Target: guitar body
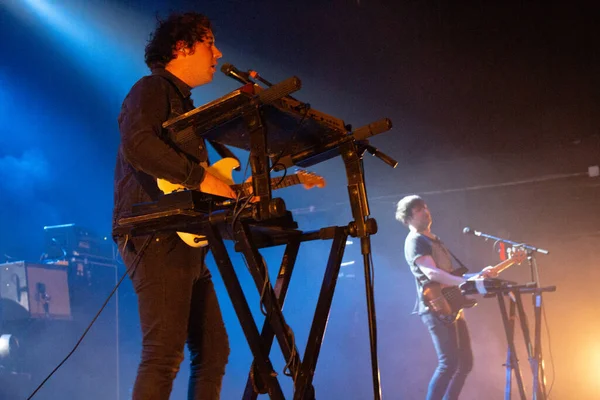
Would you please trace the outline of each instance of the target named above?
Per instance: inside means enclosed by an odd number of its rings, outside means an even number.
[[[230,185],[234,185],[232,171],[240,165],[234,158],[223,158],[212,165],[205,168],[208,172]],[[165,194],[167,194],[183,190],[189,190],[181,185],[172,183],[163,179],[157,179],[157,183],[160,190]]]
[[[234,158],[223,158],[205,169],[210,173],[230,185],[234,185],[233,178],[233,170],[239,166],[239,163]],[[183,232],[177,232],[178,236],[189,246],[198,248],[208,245],[208,241],[206,240],[205,236]],[[166,180],[161,179],[157,179],[157,183],[160,190],[165,194],[167,194],[188,189],[181,185],[172,183]]]
[[[250,179],[245,183],[237,185],[233,180],[233,170],[239,167],[239,163],[236,159],[230,158],[223,158],[214,164],[206,168],[207,172],[231,186],[232,189],[241,196],[251,196],[251,186]],[[271,179],[271,189],[277,189],[298,184],[303,184],[305,188],[318,187],[325,187],[325,182],[323,178],[313,173],[304,171],[299,171],[293,174],[284,177],[274,178]],[[180,238],[187,244],[192,247],[203,247],[208,245],[206,237],[201,235],[183,232],[177,232]],[[157,179],[158,188],[165,194],[181,191],[190,190],[181,185],[172,183],[163,179]],[[202,184],[199,190],[203,190]]]
[[[458,317],[460,310],[473,307],[478,303],[473,299],[466,297],[458,286],[450,286],[441,284],[437,282],[430,281],[423,286],[422,293],[423,300],[430,310],[433,313],[444,322],[453,323]],[[483,271],[492,276],[496,275],[504,270],[514,264],[519,264],[524,261],[526,257],[526,253],[522,248],[516,247],[510,254],[509,258],[499,263],[493,267],[486,267]],[[457,276],[462,275],[458,269],[450,273]],[[481,274],[475,274],[475,278]]]
[[[474,307],[477,303],[475,300],[464,296],[458,286],[445,286],[435,282],[429,282],[423,286],[422,296],[425,303],[434,314],[440,319],[449,323],[453,322],[457,319],[459,314],[462,309]]]

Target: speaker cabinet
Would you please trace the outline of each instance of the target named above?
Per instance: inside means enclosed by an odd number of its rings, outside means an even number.
[[[20,387],[28,394],[63,360],[76,344],[116,284],[116,265],[108,263],[97,264],[82,260],[73,259],[66,265],[45,265],[21,262],[0,265],[0,295],[2,299],[2,318],[0,322],[0,331],[11,334],[19,339],[19,358],[11,374],[4,377],[9,379],[17,373],[31,378]],[[118,299],[113,297],[72,356],[53,376],[35,396],[36,400],[72,399],[103,400],[119,398],[118,314]],[[0,399],[11,399],[9,386],[1,384],[3,376],[0,377]],[[0,371],[5,367],[0,359]]]
[[[71,319],[71,311],[67,270],[65,265],[52,264],[52,265],[28,263],[23,261],[0,264],[0,298],[2,299],[1,318],[4,321],[32,318]]]

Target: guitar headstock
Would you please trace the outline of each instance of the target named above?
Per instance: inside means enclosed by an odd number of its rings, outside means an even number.
[[[515,264],[519,264],[523,262],[527,257],[527,253],[523,247],[515,246],[516,247],[509,248],[507,251],[509,258],[514,261]]]
[[[307,190],[313,187],[323,188],[326,184],[325,180],[323,177],[311,172],[304,170],[298,170],[296,173],[300,181]]]

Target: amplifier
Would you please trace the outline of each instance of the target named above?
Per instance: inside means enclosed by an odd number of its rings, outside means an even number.
[[[62,265],[55,265],[37,264],[20,261],[10,263],[0,264],[0,278],[1,320],[5,321],[34,318],[71,319],[71,312],[68,280],[66,267]]]
[[[44,226],[44,244],[45,258],[52,260],[68,260],[72,257],[111,260],[113,259],[112,238],[100,236],[90,230],[74,224],[62,224],[64,225]]]
[[[117,263],[97,263],[73,257],[72,261],[53,264],[38,264],[23,262],[0,264],[0,314],[0,325],[3,331],[11,334],[19,340],[18,370],[31,376],[30,382],[19,382],[19,389],[29,394],[72,349],[100,308],[116,284]],[[35,397],[41,399],[76,399],[97,400],[118,399],[120,373],[118,315],[118,298],[112,298],[77,350]],[[2,371],[6,367],[0,364],[0,400],[22,399],[26,396],[11,397],[10,387],[2,382]],[[6,314],[13,309],[19,311]]]

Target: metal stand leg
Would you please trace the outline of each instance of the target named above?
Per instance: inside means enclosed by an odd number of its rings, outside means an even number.
[[[312,387],[312,381],[319,353],[324,336],[328,318],[345,248],[348,234],[346,228],[342,227],[334,227],[334,233],[332,246],[329,257],[314,316],[306,346],[302,366],[303,373],[296,383],[296,389],[293,400],[315,399],[314,390]]]
[[[369,328],[371,359],[371,364],[373,381],[374,399],[381,399],[380,379],[377,352],[377,332],[376,315],[373,285],[373,276],[370,255],[370,238],[369,236],[361,238],[361,251],[363,255],[365,282],[365,289],[367,305]]]
[[[515,303],[511,301],[510,306],[510,314],[507,314],[504,298],[502,293],[498,293],[497,296],[500,310],[506,335],[508,344],[506,365],[506,371],[505,400],[510,400],[512,387],[512,376],[513,370],[516,380],[521,400],[526,400],[524,385],[517,357],[514,343]]]
[[[345,227],[330,227],[321,229],[318,236],[314,235],[309,240],[318,239],[333,239],[331,248],[310,332],[308,338],[303,360],[302,362],[294,351],[282,349],[295,383],[294,400],[315,400],[315,394],[312,382],[317,361],[324,335],[342,261],[349,229]],[[300,242],[296,241],[289,244],[286,250],[274,291],[277,298],[278,308],[272,314],[280,314],[292,273]],[[243,398],[253,400],[257,398],[258,394],[266,392],[269,386],[268,382],[264,382],[256,358],[252,367]],[[267,356],[272,344],[274,336],[281,334],[280,324],[277,317],[273,318],[268,317],[264,323],[261,338]],[[251,270],[256,270],[253,275],[266,273],[260,266],[253,266],[256,262],[257,255],[253,255],[254,250],[251,245],[248,235],[238,233],[238,245],[248,259]],[[264,282],[259,286],[268,294],[270,283],[265,284],[262,275],[259,282]],[[241,233],[246,232],[244,227],[242,223]],[[265,303],[265,307],[270,310],[269,305]],[[283,343],[288,343],[286,338]]]
[[[286,248],[276,281],[275,287],[275,291],[280,309],[282,310],[294,267],[300,244],[299,240],[288,244]],[[256,400],[259,393],[266,393],[265,383],[261,381],[259,374],[256,368],[256,361],[253,361],[250,374],[248,378],[244,394],[242,398],[250,400]],[[271,349],[274,337],[274,332],[266,319],[261,332],[261,339],[267,352]]]
[[[264,308],[266,315],[266,320],[270,325],[278,342],[291,374],[295,378],[304,373],[300,368],[301,361],[299,356],[299,352],[295,344],[293,333],[287,324],[281,310],[277,297],[269,279],[267,267],[264,263],[264,261],[258,250],[251,240],[251,235],[250,228],[247,222],[241,221],[237,223],[234,235],[236,240],[246,261],[258,291],[261,295],[261,304]],[[262,343],[263,350],[265,343]]]
[[[253,317],[225,246],[217,227],[210,225],[210,229],[206,232],[217,266],[220,272],[245,335],[252,353],[261,379],[265,384],[268,393],[271,399],[280,400],[284,400],[284,395],[273,368]]]
[[[532,359],[533,385],[533,400],[546,400],[546,393],[544,369],[542,355],[541,330],[542,308],[542,292],[537,292],[534,297],[535,303],[534,311],[535,323],[535,342],[534,351]]]
[[[361,238],[361,251],[363,255],[365,277],[366,297],[370,338],[371,362],[374,400],[381,400],[380,376],[378,362],[376,317],[372,277],[371,253],[370,236],[377,232],[377,225],[374,219],[369,218],[369,208],[361,156],[355,143],[350,141],[340,146],[340,151],[345,164],[348,182],[348,192],[354,221],[350,225],[350,235]]]

